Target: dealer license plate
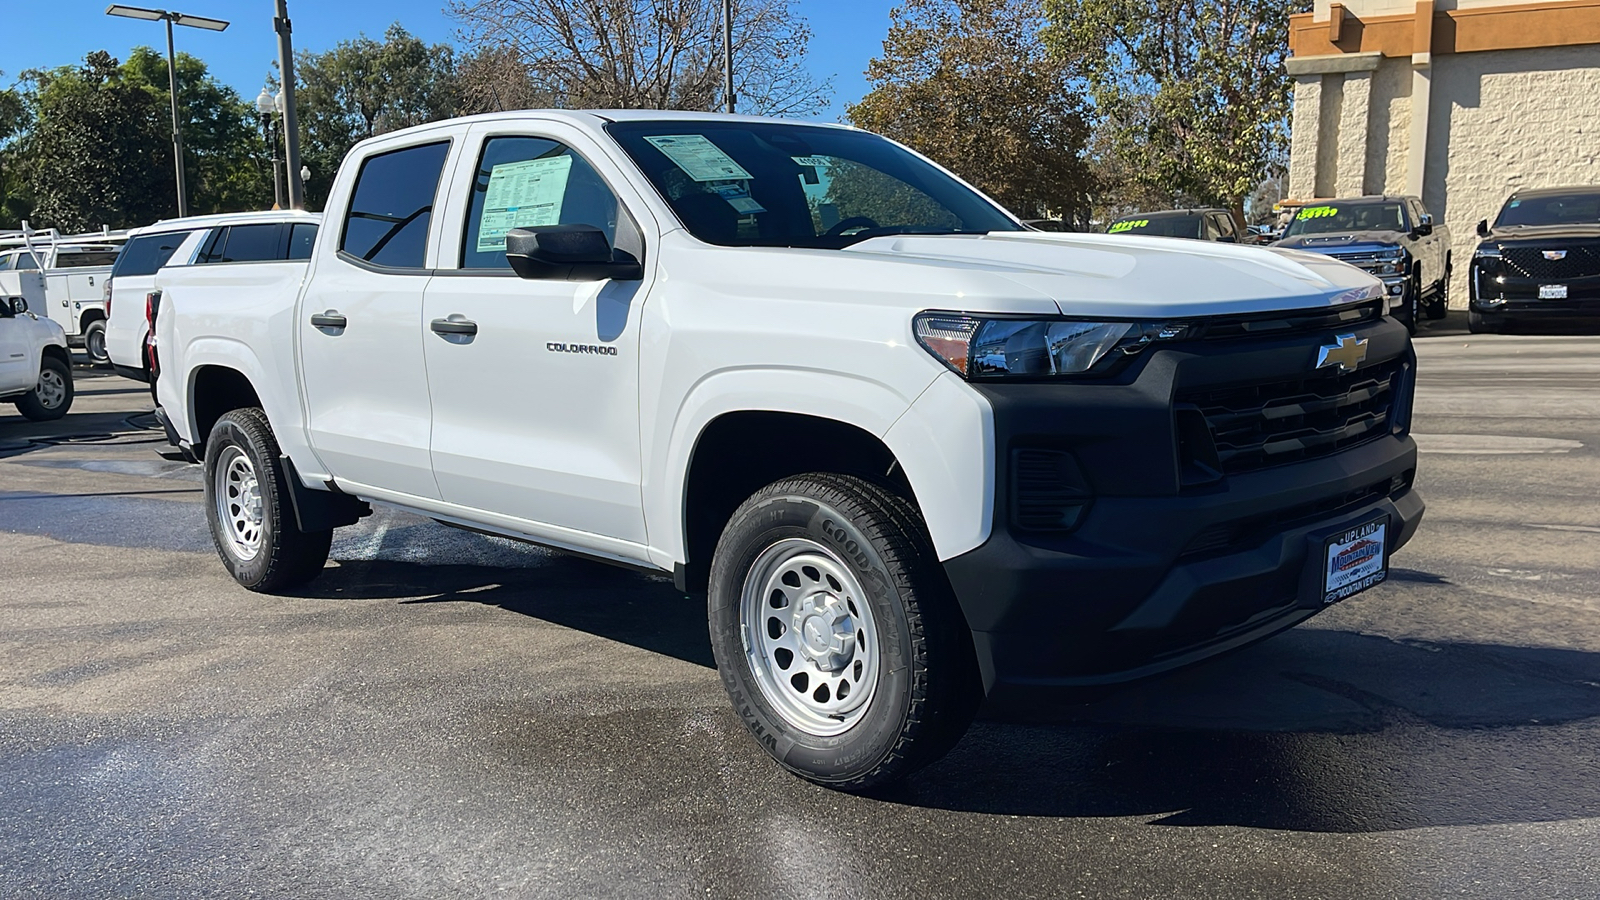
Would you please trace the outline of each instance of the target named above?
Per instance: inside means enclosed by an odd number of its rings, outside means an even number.
[[[1558,285],[1541,285],[1539,288],[1539,295],[1540,299],[1566,299],[1568,296],[1568,285],[1562,284]]]
[[[1329,538],[1326,544],[1324,557],[1323,602],[1329,604],[1342,600],[1384,581],[1387,575],[1386,543],[1388,518],[1384,517],[1364,524]]]

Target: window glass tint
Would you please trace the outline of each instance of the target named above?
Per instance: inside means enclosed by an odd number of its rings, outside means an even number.
[[[117,259],[112,272],[113,277],[141,275],[151,275],[165,265],[190,232],[180,231],[137,236],[127,243]]]
[[[213,230],[203,242],[202,246],[195,258],[195,265],[221,262],[229,228],[225,227],[220,227]]]
[[[318,228],[316,224],[304,223],[295,223],[292,227],[287,256],[288,260],[304,260],[310,258]]]
[[[461,257],[461,268],[509,268],[505,255],[505,233],[513,228],[563,224],[591,225],[604,231],[608,242],[615,243],[619,205],[612,191],[584,159],[563,145],[547,139],[527,137],[496,137],[487,141],[482,152],[467,217]]]
[[[220,262],[229,263],[265,261],[275,261],[282,258],[282,225],[277,223],[265,224],[233,225],[229,229]]]
[[[10,271],[13,255],[0,255],[0,271]]]
[[[1331,233],[1361,231],[1405,231],[1405,216],[1401,202],[1367,202],[1345,203],[1335,200],[1327,203],[1299,208],[1284,234],[1288,237],[1305,234]]]
[[[120,251],[112,250],[89,250],[73,252],[59,252],[54,263],[56,268],[77,268],[113,265]]]
[[[617,122],[606,126],[692,234],[701,240],[722,245],[838,248],[879,235],[974,233],[1022,230],[1022,226],[997,207],[931,164],[878,136],[849,129],[769,122]]]
[[[350,208],[345,219],[340,249],[370,263],[397,268],[419,268],[425,265],[426,241],[434,198],[449,147],[448,141],[385,153],[365,160],[358,175]]]
[[[1537,197],[1512,197],[1500,213],[1495,223],[1496,227],[1555,225],[1600,225],[1600,193],[1574,193]]]
[[[1118,220],[1107,227],[1108,234],[1127,233],[1144,235],[1195,238],[1201,237],[1205,217],[1198,215],[1161,215],[1135,214]]]
[[[37,260],[32,253],[23,252],[18,254],[13,258],[11,267],[16,270],[37,270],[39,267]]]

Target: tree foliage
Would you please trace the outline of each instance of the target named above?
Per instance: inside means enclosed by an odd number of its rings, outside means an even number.
[[[296,59],[296,102],[302,142],[302,157],[312,176],[307,185],[307,200],[315,207],[324,200],[342,157],[355,143],[380,134],[457,115],[461,103],[454,49],[444,44],[427,45],[396,23],[388,28],[381,43],[363,35],[340,43],[325,53],[298,52]]]
[[[1089,175],[1081,155],[1089,132],[1082,95],[1073,89],[1073,64],[1049,52],[1040,36],[1045,23],[1031,0],[907,0],[895,9],[882,55],[870,61],[867,73],[873,90],[846,112],[855,125],[895,138],[943,164],[1024,218],[1059,216],[1080,220],[1086,216]]]
[[[477,51],[497,53],[520,61],[530,78],[564,106],[579,108],[627,108],[717,110],[724,108],[721,0],[449,0],[448,10],[461,24],[464,39]],[[796,0],[736,0],[733,14],[735,93],[739,112],[796,117],[813,113],[826,105],[832,85],[812,79],[803,64],[811,33],[795,10]]]
[[[1283,64],[1287,46],[1288,15],[1310,5],[1303,0],[1045,0],[1044,8],[1052,23],[1045,38],[1061,57],[1081,59],[1119,171],[1135,189],[1230,207],[1242,223],[1242,200],[1283,164],[1288,136],[1289,80]]]

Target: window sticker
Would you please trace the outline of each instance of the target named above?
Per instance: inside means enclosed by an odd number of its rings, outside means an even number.
[[[765,208],[756,201],[751,196],[746,182],[730,182],[725,184],[713,185],[712,189],[732,206],[738,212],[745,215],[766,212]]]
[[[1127,232],[1146,227],[1149,225],[1149,220],[1130,220],[1113,223],[1107,231],[1111,234]]]
[[[492,168],[476,242],[477,253],[503,251],[506,246],[506,232],[516,228],[559,224],[564,196],[572,163],[570,154],[496,165]]]
[[[1520,200],[1512,200],[1509,204],[1509,208],[1516,208],[1520,206],[1522,201]]]
[[[693,180],[699,182],[707,182],[733,180],[748,180],[753,177],[728,155],[703,135],[664,135],[644,137],[646,141],[656,147]]]
[[[807,167],[822,168],[830,167],[831,161],[828,157],[822,156],[795,156],[790,158],[798,165]]]
[[[1330,206],[1319,206],[1302,208],[1297,215],[1298,220],[1307,220],[1321,218],[1332,217],[1338,214],[1338,208]]]

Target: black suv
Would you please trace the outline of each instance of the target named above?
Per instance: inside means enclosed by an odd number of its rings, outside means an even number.
[[[1470,279],[1469,328],[1476,333],[1501,331],[1518,319],[1565,320],[1600,320],[1600,187],[1588,186],[1519,191],[1510,196],[1490,227],[1488,220],[1479,221],[1476,231],[1482,239],[1472,258]]]

